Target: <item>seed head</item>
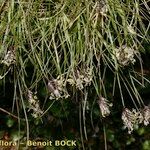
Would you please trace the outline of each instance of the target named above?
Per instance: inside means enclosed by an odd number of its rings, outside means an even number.
[[[127,127],[128,130],[128,132],[130,135],[133,130],[134,124],[135,122],[133,113],[127,108],[126,107],[122,113],[122,117],[123,123],[126,129]]]
[[[49,81],[48,84],[48,89],[51,94],[51,97],[53,94],[53,97],[57,97],[57,98],[61,97],[60,92],[58,89],[58,85],[57,80],[51,80],[53,81]]]
[[[33,111],[32,115],[35,119],[36,118],[43,114],[43,112],[40,108],[39,101],[36,95],[31,92],[33,91],[28,90],[28,95],[27,93],[28,99],[28,103],[29,105],[28,106],[29,110],[28,111],[32,110]]]
[[[97,6],[96,9],[97,13],[101,14],[102,16],[106,16],[108,11],[108,6],[107,8],[106,0],[100,0],[97,2]]]
[[[143,121],[145,126],[147,126],[149,124],[150,120],[150,106],[145,106],[143,110],[143,115],[144,121]]]
[[[74,72],[73,72],[70,74],[68,79],[67,80],[68,83],[73,86],[76,86],[77,89],[81,90],[85,87],[90,85],[92,81],[92,76],[93,78],[92,71],[94,69],[85,66],[85,67],[79,69],[75,69]]]
[[[16,63],[16,59],[15,52],[13,48],[10,48],[10,51],[9,49],[1,63],[4,64],[9,67],[11,65]]]
[[[66,89],[66,85],[65,78],[64,79],[63,75],[61,75],[57,77],[57,79],[50,80],[48,83],[48,89],[50,93],[50,95],[49,99],[55,99],[64,98],[68,98],[69,96],[69,95]]]
[[[134,64],[136,60],[135,59],[134,57],[137,52],[132,48],[130,47],[128,47],[124,45],[125,46],[119,47],[121,48],[116,48],[115,51],[115,56],[119,63],[120,64],[123,66],[126,66],[130,63]]]
[[[103,118],[104,117],[111,115],[110,114],[110,109],[108,108],[112,107],[112,104],[109,104],[108,101],[109,100],[107,100],[103,97],[100,96],[98,101],[99,107]]]

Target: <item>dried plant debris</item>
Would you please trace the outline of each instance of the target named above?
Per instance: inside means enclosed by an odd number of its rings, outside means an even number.
[[[69,95],[66,89],[66,82],[64,77],[62,76],[64,75],[61,75],[56,78],[58,79],[49,80],[48,83],[48,90],[50,93],[50,97],[48,98],[53,99],[68,98],[69,96]]]
[[[114,53],[115,57],[119,63],[120,65],[125,66],[129,65],[130,63],[134,64],[136,61],[134,57],[137,53],[138,52],[134,49],[130,47],[123,45],[124,46],[115,49]]]
[[[122,118],[124,126],[124,127],[128,129],[128,133],[131,134],[134,129],[134,125],[135,126],[142,123],[143,121],[144,125],[148,126],[147,125],[149,124],[150,120],[150,108],[149,106],[145,106],[144,109],[143,108],[140,112],[138,109],[138,111],[134,109],[133,108],[131,112],[128,108],[125,108],[122,113]]]
[[[112,103],[109,103],[107,99],[101,96],[100,95],[98,102],[99,107],[103,118],[104,117],[111,115],[110,114],[110,107],[112,107]]]
[[[72,72],[69,76],[69,78],[67,80],[68,83],[73,86],[76,86],[77,89],[81,90],[85,87],[90,85],[92,80],[93,75],[92,74],[92,70],[94,69],[87,67],[85,67],[81,69],[76,69],[73,71]]]
[[[9,67],[11,65],[16,63],[16,57],[14,48],[10,48],[7,52],[5,56],[4,57],[4,58],[1,63],[4,64]]]
[[[39,101],[36,95],[37,94],[33,94],[32,91],[28,90],[28,96],[27,94],[28,98],[28,103],[29,105],[28,106],[29,110],[28,111],[32,110],[33,111],[32,116],[35,118],[37,118],[43,114],[43,112],[40,108]]]

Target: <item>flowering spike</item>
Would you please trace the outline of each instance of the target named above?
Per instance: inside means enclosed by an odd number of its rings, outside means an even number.
[[[109,115],[110,113],[109,107],[113,106],[111,105],[113,104],[109,104],[108,101],[109,100],[107,100],[103,97],[101,95],[98,101],[99,107],[101,111],[102,116],[105,117]]]

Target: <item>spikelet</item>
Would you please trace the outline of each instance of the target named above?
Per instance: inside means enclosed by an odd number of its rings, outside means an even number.
[[[16,57],[15,52],[13,47],[11,47],[7,52],[5,56],[4,57],[4,58],[1,63],[4,64],[9,67],[11,65],[16,63]]]
[[[108,103],[108,100],[101,96],[100,96],[98,101],[99,107],[103,118],[104,117],[105,117],[110,115],[110,107],[112,107],[112,104]]]
[[[40,108],[39,101],[36,95],[31,92],[33,91],[28,90],[28,95],[27,93],[28,99],[28,103],[29,105],[28,106],[29,110],[28,111],[32,110],[33,112],[32,111],[32,116],[35,118],[37,118],[43,114],[43,112]]]

